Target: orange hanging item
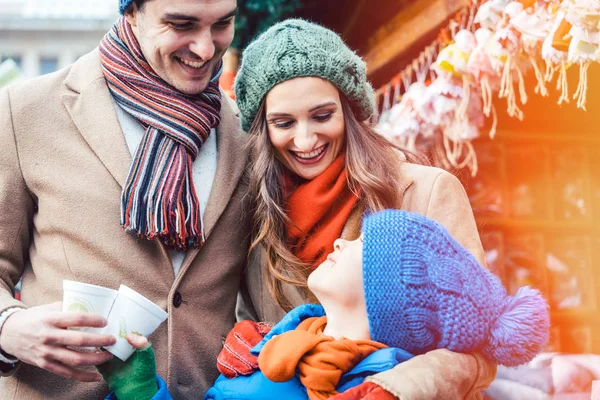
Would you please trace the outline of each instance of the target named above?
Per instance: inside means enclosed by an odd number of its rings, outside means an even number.
[[[523,9],[526,9],[535,5],[537,1],[538,0],[516,0],[523,5]]]
[[[568,52],[569,47],[571,40],[569,33],[573,25],[571,24],[563,18],[560,24],[553,37],[552,47],[559,51]]]
[[[223,91],[231,98],[235,101],[235,94],[233,86],[234,81],[236,74],[234,71],[223,71],[221,76],[219,80],[219,84]]]

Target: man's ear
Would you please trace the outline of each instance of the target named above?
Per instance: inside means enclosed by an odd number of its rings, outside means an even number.
[[[137,27],[137,16],[140,11],[134,1],[132,3],[127,9],[124,13],[124,16],[129,24],[133,27]]]

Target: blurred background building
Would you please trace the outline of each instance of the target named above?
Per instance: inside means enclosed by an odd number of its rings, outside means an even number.
[[[53,72],[72,63],[79,57],[95,48],[105,33],[113,24],[118,15],[117,0],[0,0],[0,63],[9,58],[13,59],[22,72],[24,78],[30,78],[35,76]]]

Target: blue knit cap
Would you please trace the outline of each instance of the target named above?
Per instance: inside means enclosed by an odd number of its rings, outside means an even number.
[[[133,1],[134,0],[119,0],[119,12],[123,15],[125,11]]]
[[[508,296],[499,279],[477,262],[470,252],[457,243],[441,224],[420,215],[398,210],[387,210],[365,217],[362,229],[364,234],[363,255],[363,274],[367,311],[372,339],[392,347],[398,347],[417,355],[438,348],[444,348],[459,352],[479,352],[491,361],[508,366],[515,366],[529,361],[543,348],[549,337],[549,319],[547,304],[538,291],[527,287],[521,288],[514,297]]]

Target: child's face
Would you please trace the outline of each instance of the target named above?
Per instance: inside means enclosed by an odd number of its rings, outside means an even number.
[[[325,261],[314,271],[308,276],[308,287],[321,302],[326,299],[335,301],[341,306],[347,306],[354,307],[358,304],[365,304],[362,270],[362,253],[363,241],[361,237],[353,241],[338,239],[334,242],[334,252],[330,253]]]

